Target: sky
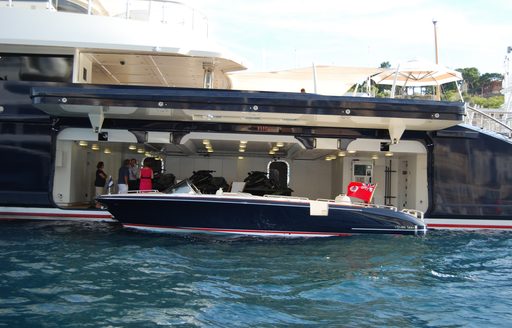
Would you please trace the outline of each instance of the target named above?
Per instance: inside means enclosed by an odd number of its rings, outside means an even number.
[[[382,62],[389,61],[394,68],[398,63],[414,59],[423,59],[435,62],[435,44],[434,29],[437,33],[439,64],[455,69],[459,68],[476,67],[480,73],[504,73],[504,61],[508,46],[512,46],[512,0],[506,0],[274,0],[190,0],[208,17],[209,37],[231,53],[252,71],[270,71],[317,65],[379,67]],[[433,20],[437,21],[435,30]]]

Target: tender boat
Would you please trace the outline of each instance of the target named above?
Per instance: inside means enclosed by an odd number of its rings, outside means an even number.
[[[164,192],[144,192],[104,195],[97,198],[124,227],[151,231],[177,233],[205,233],[261,236],[302,237],[320,237],[343,236],[362,233],[381,234],[424,235],[427,229],[421,211],[405,210],[399,211],[395,208],[363,204],[352,204],[349,197],[340,197],[335,200],[311,200],[299,197],[270,195],[257,196],[246,193],[225,193],[220,189],[215,195],[203,194],[188,180],[184,180]]]

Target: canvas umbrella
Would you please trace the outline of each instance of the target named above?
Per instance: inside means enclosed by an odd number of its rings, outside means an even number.
[[[392,85],[391,96],[394,99],[396,86],[410,87],[437,86],[437,99],[440,99],[440,85],[448,83],[462,80],[462,74],[457,71],[449,69],[441,65],[422,60],[412,60],[399,64],[396,68],[387,70],[373,76],[372,79],[376,84]],[[462,96],[458,83],[456,88],[462,101]]]
[[[462,80],[462,76],[460,72],[452,70],[440,65],[421,60],[412,60],[399,64],[396,68],[387,70],[373,76],[372,79],[376,84],[381,84],[397,86],[407,86],[411,87],[428,86],[437,86],[448,83]]]

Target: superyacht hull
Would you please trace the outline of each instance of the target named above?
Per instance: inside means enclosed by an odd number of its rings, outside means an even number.
[[[359,163],[373,169],[367,178],[380,184],[375,196],[377,203],[404,208],[414,208],[425,212],[426,221],[431,229],[509,229],[512,221],[512,180],[509,167],[512,144],[509,139],[458,123],[464,109],[462,105],[408,100],[393,100],[280,93],[171,88],[95,86],[83,86],[38,82],[22,82],[0,81],[3,110],[0,114],[0,151],[3,158],[10,158],[16,170],[2,173],[0,199],[4,218],[73,220],[78,219],[102,221],[105,217],[95,217],[96,209],[86,210],[93,202],[92,166],[99,160],[106,160],[107,169],[114,177],[122,159],[128,157],[146,157],[127,149],[132,145],[158,150],[165,163],[165,171],[175,173],[180,180],[191,175],[191,167],[213,167],[230,182],[240,181],[248,170],[259,170],[278,159],[289,164],[290,187],[299,195],[311,198],[331,198],[346,191],[345,185],[352,179]],[[390,140],[391,131],[383,125],[402,120],[427,127],[437,124],[431,120],[440,111],[444,112],[440,120],[455,126],[433,128],[427,131],[405,130],[395,145]],[[220,147],[237,147],[234,151],[227,148],[210,156],[201,144],[208,137]],[[281,141],[286,145],[273,157],[256,148]],[[103,115],[101,133],[96,133],[91,127],[95,112]],[[238,144],[245,139],[250,144],[243,160],[239,160]],[[93,143],[112,150],[112,154],[91,150]],[[29,215],[26,209],[35,209],[41,215]],[[325,161],[333,153],[338,155],[336,161]],[[81,140],[89,143],[89,147],[79,146]],[[319,182],[311,186],[308,179]],[[339,114],[340,106],[346,109]]]

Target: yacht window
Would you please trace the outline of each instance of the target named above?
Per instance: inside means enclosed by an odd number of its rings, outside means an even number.
[[[72,56],[31,55],[9,54],[0,54],[0,79],[12,81],[38,81],[61,82],[72,82],[72,72],[73,60]]]

